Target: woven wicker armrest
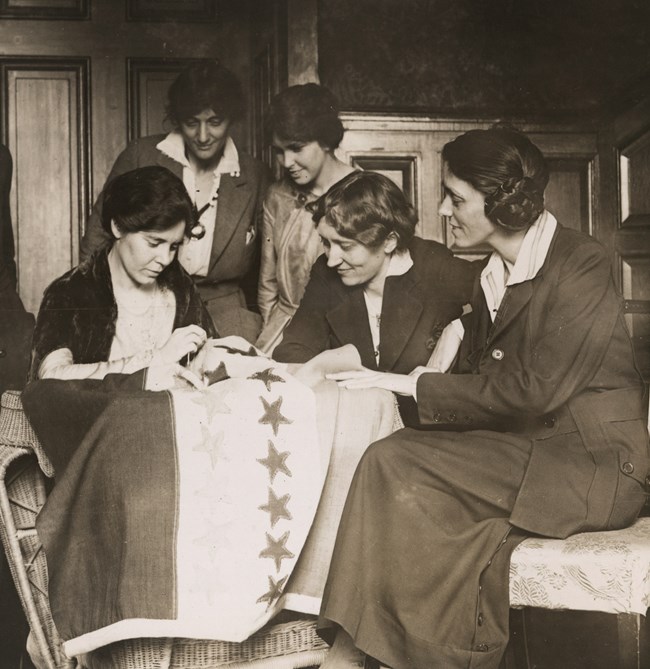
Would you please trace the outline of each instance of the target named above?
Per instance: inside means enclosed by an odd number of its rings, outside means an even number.
[[[39,440],[29,422],[24,412],[19,391],[10,390],[3,393],[0,403],[0,444],[11,447],[17,447],[31,450],[35,453],[40,467],[45,475],[51,478],[54,476],[54,469]]]
[[[52,476],[53,470],[23,412],[19,392],[8,391],[3,394],[0,406],[0,535],[14,582],[31,630],[32,640],[48,669],[59,669],[76,666],[61,653],[61,642],[52,620],[47,593],[48,578],[45,557],[35,529],[36,518],[46,499],[44,469],[49,468]],[[40,464],[39,450],[45,467]]]
[[[19,392],[8,391],[2,394],[0,416],[0,533],[13,578],[31,629],[32,642],[46,669],[74,669],[78,664],[64,655],[61,641],[52,619],[47,592],[48,576],[44,553],[35,529],[36,518],[46,499],[45,474],[53,477],[53,469],[23,411]],[[318,665],[324,660],[328,647],[316,634],[316,624],[314,619],[269,625],[242,643],[236,643],[191,639],[129,639],[103,648],[84,658],[92,667],[115,666],[136,669],[163,667],[171,669],[214,669],[222,665],[224,669],[290,669]]]

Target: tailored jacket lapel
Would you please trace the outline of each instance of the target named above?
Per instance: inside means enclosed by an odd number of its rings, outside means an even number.
[[[233,177],[227,174],[222,174],[218,195],[216,223],[210,263],[210,271],[212,270],[227,246],[239,224],[253,193],[246,177],[243,173],[237,177]]]
[[[404,275],[388,277],[385,284],[381,315],[380,334],[380,350],[379,365],[382,369],[389,370],[393,369],[401,354],[411,338],[424,309],[419,293],[415,288],[419,282],[419,278],[413,269]]]
[[[363,288],[358,285],[350,289],[346,289],[340,304],[327,312],[326,318],[336,338],[341,342],[353,342],[360,354],[362,364],[372,369],[377,369],[365,302],[363,295]]]
[[[494,339],[508,328],[515,320],[517,316],[530,300],[533,294],[533,283],[537,277],[527,281],[508,287],[506,291],[496,317],[489,332],[486,345],[489,345]],[[541,274],[540,270],[537,276]]]
[[[183,173],[183,166],[178,162],[167,155],[163,153],[159,150],[156,150],[157,156],[157,164],[170,170],[174,174],[178,177],[182,179]]]

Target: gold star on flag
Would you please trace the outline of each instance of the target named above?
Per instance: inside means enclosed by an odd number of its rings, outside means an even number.
[[[293,475],[286,464],[286,460],[290,454],[290,451],[278,452],[273,443],[269,439],[268,444],[268,454],[266,458],[262,459],[257,459],[257,461],[269,470],[270,482],[273,483],[276,474],[280,471],[290,477]]]
[[[230,378],[227,372],[226,366],[223,361],[220,361],[216,369],[210,371],[206,371],[204,375],[208,382],[208,385],[212,385],[226,379]]]
[[[280,424],[291,424],[293,421],[282,415],[280,411],[281,409],[283,399],[281,396],[270,405],[261,395],[259,399],[263,402],[265,414],[257,421],[261,424],[271,424],[274,433],[277,437],[278,429]]]
[[[257,603],[268,602],[267,608],[271,606],[274,600],[278,599],[281,595],[286,581],[288,578],[288,574],[276,582],[271,576],[268,576],[269,587],[269,591],[257,599]]]
[[[296,556],[285,547],[290,533],[286,531],[278,540],[274,539],[270,534],[266,533],[267,547],[259,553],[259,557],[266,558],[271,558],[275,561],[276,571],[279,571],[281,567],[281,560],[287,558],[292,558]]]
[[[269,512],[271,525],[273,528],[280,518],[291,520],[292,516],[286,507],[290,499],[290,495],[286,494],[279,498],[275,494],[273,490],[269,487],[268,492],[269,492],[267,504],[258,506],[258,509]]]
[[[280,376],[273,374],[273,368],[269,368],[255,373],[248,378],[254,380],[260,380],[265,384],[267,391],[271,391],[271,384],[274,382],[285,383],[285,380]]]

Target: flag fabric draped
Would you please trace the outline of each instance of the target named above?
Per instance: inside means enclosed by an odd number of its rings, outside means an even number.
[[[36,523],[47,556],[52,613],[68,656],[78,655],[123,638],[169,636],[242,641],[274,616],[313,521],[325,478],[332,443],[331,432],[320,441],[314,392],[269,361],[257,359],[245,377],[227,378],[202,390],[182,389],[160,392],[143,392],[139,375],[104,382],[40,380],[24,393],[25,408],[56,470],[56,483]]]

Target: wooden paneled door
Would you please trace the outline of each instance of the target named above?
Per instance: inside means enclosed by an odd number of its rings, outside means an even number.
[[[78,262],[79,242],[90,207],[117,156],[131,138],[164,131],[164,103],[168,85],[182,67],[193,58],[219,58],[238,75],[246,89],[250,78],[249,2],[225,3],[223,11],[214,0],[182,4],[186,9],[137,0],[101,0],[49,3],[39,0],[2,3],[0,10],[0,139],[11,151],[14,162],[11,202],[20,293],[28,310],[36,312],[45,286]],[[236,139],[245,150],[250,144],[247,124],[243,124],[234,131]]]
[[[639,366],[647,383],[650,383],[650,96],[617,117],[603,131],[601,138],[602,152],[607,161],[609,183],[615,185],[603,194],[612,204],[611,224],[603,229],[603,235],[615,252],[617,278],[626,303],[627,320],[632,336]]]

